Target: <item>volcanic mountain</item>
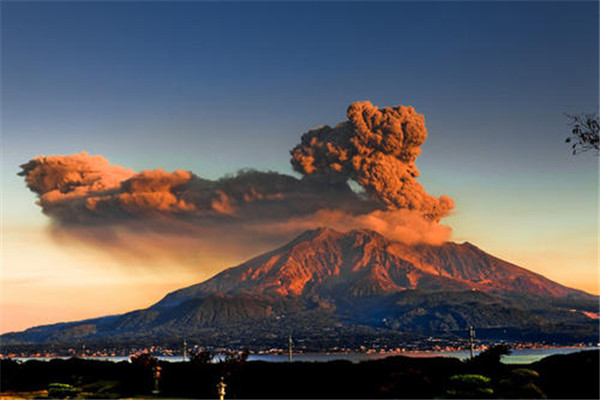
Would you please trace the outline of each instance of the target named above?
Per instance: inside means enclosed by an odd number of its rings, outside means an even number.
[[[595,340],[597,332],[598,297],[559,284],[528,270],[491,256],[470,243],[447,243],[437,246],[423,244],[411,246],[390,240],[373,231],[358,230],[342,233],[329,229],[321,228],[305,232],[287,244],[220,273],[207,281],[171,293],[150,308],[116,316],[33,328],[23,332],[3,335],[3,343],[41,343],[109,339],[113,340],[192,337],[207,343],[230,340],[255,343],[290,332],[309,337],[326,335],[347,338],[370,336],[379,337],[395,333],[412,333],[429,334],[460,331],[471,325],[477,326],[482,334],[493,336],[501,332],[505,335],[522,338],[557,337],[575,340]]]
[[[447,242],[440,246],[426,245],[410,246],[389,240],[376,232],[365,230],[354,230],[347,233],[342,233],[325,228],[305,232],[290,243],[274,251],[264,254],[238,266],[227,270],[204,282],[169,294],[159,305],[174,305],[181,300],[213,293],[231,295],[249,295],[318,297],[336,299],[348,297],[380,296],[407,290],[468,290],[516,292],[550,297],[585,296],[583,292],[565,287],[542,276],[489,255],[468,242],[461,244]]]

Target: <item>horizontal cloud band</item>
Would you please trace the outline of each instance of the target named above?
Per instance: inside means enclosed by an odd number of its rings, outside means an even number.
[[[22,166],[22,172],[29,188],[40,196],[39,203],[45,213],[64,225],[87,223],[107,224],[126,219],[169,218],[191,220],[200,220],[277,219],[295,217],[313,213],[324,208],[332,208],[353,214],[368,212],[379,207],[375,202],[353,192],[345,182],[335,184],[312,178],[300,179],[273,172],[262,172],[250,170],[240,171],[236,175],[213,181],[203,179],[187,171],[179,170],[170,173],[160,169],[138,173],[110,164],[105,158],[82,153],[68,156],[53,156],[37,157]]]
[[[40,197],[38,203],[54,223],[54,232],[86,242],[110,244],[126,251],[134,241],[147,245],[148,238],[185,237],[185,240],[169,240],[175,254],[182,254],[176,243],[185,242],[189,255],[201,247],[210,251],[224,245],[218,241],[221,236],[248,246],[241,254],[254,253],[287,239],[303,230],[320,226],[329,226],[339,230],[365,228],[377,231],[391,238],[409,243],[440,243],[448,239],[451,230],[438,222],[453,208],[453,200],[446,196],[435,197],[428,194],[416,180],[419,174],[415,161],[427,136],[423,116],[416,113],[412,107],[376,108],[368,102],[353,103],[348,110],[348,120],[333,128],[325,127],[307,132],[292,152],[292,167],[304,176],[300,179],[280,173],[244,170],[217,180],[208,180],[183,170],[168,172],[161,169],[137,172],[109,163],[104,157],[81,154],[37,157],[21,166],[27,186]],[[361,185],[365,192],[358,193],[350,189],[350,179]]]

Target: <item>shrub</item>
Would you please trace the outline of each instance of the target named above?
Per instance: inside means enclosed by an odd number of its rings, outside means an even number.
[[[71,385],[62,383],[50,383],[48,387],[48,397],[52,398],[65,399],[74,398],[79,394],[80,390],[76,388]]]
[[[541,389],[536,383],[540,376],[538,372],[530,369],[520,368],[511,371],[508,377],[500,381],[499,386],[499,394],[504,397],[513,398],[546,398],[546,396]]]
[[[462,375],[455,375],[450,378],[448,388],[445,394],[450,398],[462,398],[467,399],[488,398],[492,398],[494,393],[493,389],[491,387],[491,379],[482,375],[470,374],[466,374]]]

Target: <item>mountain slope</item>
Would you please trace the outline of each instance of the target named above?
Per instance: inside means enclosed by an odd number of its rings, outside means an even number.
[[[322,228],[306,232],[281,248],[257,257],[236,267],[228,269],[202,283],[172,293],[156,305],[170,306],[176,304],[179,300],[214,293],[234,295],[247,294],[336,298],[351,296],[371,296],[388,294],[408,289],[429,290],[471,290],[513,292],[522,292],[533,295],[557,297],[572,296],[590,296],[583,292],[563,286],[537,274],[489,255],[471,244],[444,243],[440,246],[425,245],[409,246],[389,240],[374,231],[358,230],[342,233],[329,229]]]
[[[421,245],[409,246],[388,239],[372,231],[358,230],[342,233],[327,229],[315,229],[304,233],[286,245],[222,272],[207,281],[171,293],[151,307],[119,316],[32,328],[24,332],[2,335],[3,343],[62,343],[83,340],[153,340],[166,337],[189,337],[215,344],[234,339],[246,343],[267,343],[269,338],[294,330],[295,334],[321,338],[326,333],[337,341],[369,336],[377,337],[404,332],[426,334],[457,331],[473,325],[493,336],[498,330],[519,337],[557,336],[580,340],[595,340],[598,322],[589,316],[598,311],[598,297],[559,284],[537,274],[489,255],[471,244],[446,243],[440,246]]]

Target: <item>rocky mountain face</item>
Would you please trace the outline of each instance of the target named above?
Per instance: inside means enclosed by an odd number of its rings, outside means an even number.
[[[586,340],[597,336],[598,320],[593,317],[598,311],[598,297],[563,286],[542,276],[487,254],[470,243],[410,246],[390,240],[372,231],[356,230],[345,233],[323,228],[307,231],[282,247],[224,271],[204,282],[171,293],[151,307],[118,316],[32,328],[24,332],[2,335],[3,343],[42,343],[102,339],[117,340],[168,337],[193,337],[204,340],[250,340],[257,343],[275,335],[285,335],[291,330],[301,335],[331,335],[348,338],[364,335],[382,336],[398,333],[432,334],[462,330],[471,324],[492,335],[499,331],[525,338],[540,335]]]
[[[475,290],[486,292],[501,291],[553,297],[576,296],[587,296],[584,292],[568,288],[537,274],[489,255],[470,243],[459,244],[448,242],[440,246],[426,245],[409,246],[389,240],[376,232],[365,230],[354,230],[347,233],[342,233],[329,229],[321,228],[305,232],[290,243],[274,251],[264,254],[238,266],[227,270],[204,282],[169,294],[156,306],[172,306],[183,300],[213,293],[231,295],[298,296],[309,298],[336,299],[358,297],[383,296],[407,290],[436,291]]]

